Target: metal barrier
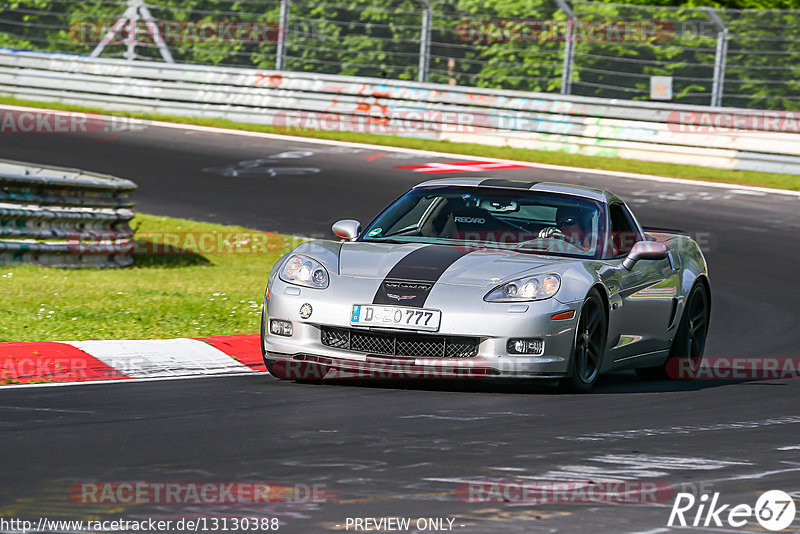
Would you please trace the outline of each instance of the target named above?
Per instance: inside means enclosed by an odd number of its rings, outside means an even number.
[[[132,264],[133,232],[128,222],[134,217],[133,204],[129,195],[137,188],[133,182],[115,177],[70,169],[43,166],[0,159],[0,264],[31,263],[55,267],[79,268],[84,267],[124,267]]]
[[[592,98],[353,77],[105,59],[0,50],[0,92],[25,99],[54,101],[127,111],[141,111],[195,117],[214,117],[291,129],[316,127],[543,150],[740,170],[800,174],[800,116],[794,118],[791,112],[772,112]]]

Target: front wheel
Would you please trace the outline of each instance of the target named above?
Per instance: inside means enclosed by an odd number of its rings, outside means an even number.
[[[607,336],[607,320],[602,299],[598,291],[594,288],[587,296],[581,309],[575,334],[575,339],[571,357],[569,374],[560,380],[560,390],[572,392],[588,392],[595,384],[599,375],[605,351]]]

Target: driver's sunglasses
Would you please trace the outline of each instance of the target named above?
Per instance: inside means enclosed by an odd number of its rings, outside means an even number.
[[[557,224],[558,227],[570,226],[575,224],[579,221],[576,217],[572,217],[570,218],[566,218],[558,221]]]

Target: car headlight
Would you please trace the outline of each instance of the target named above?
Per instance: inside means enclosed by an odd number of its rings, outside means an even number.
[[[329,276],[327,270],[317,261],[307,256],[296,254],[292,254],[284,263],[279,274],[280,279],[286,282],[297,285],[319,289],[327,288],[329,283]]]
[[[488,293],[483,299],[488,302],[515,302],[541,300],[549,298],[555,295],[559,290],[561,283],[560,277],[555,274],[547,274],[543,275],[535,275],[526,277],[511,281],[497,287]]]

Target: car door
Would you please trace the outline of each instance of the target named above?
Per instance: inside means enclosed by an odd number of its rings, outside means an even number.
[[[622,261],[636,242],[645,238],[626,206],[621,201],[609,204],[609,249],[607,253],[614,268],[605,280],[610,291],[612,308],[609,335],[611,361],[617,361],[668,348],[667,333],[672,314],[674,297],[677,293],[678,276],[669,258],[662,260],[640,260],[630,272],[621,266]]]

